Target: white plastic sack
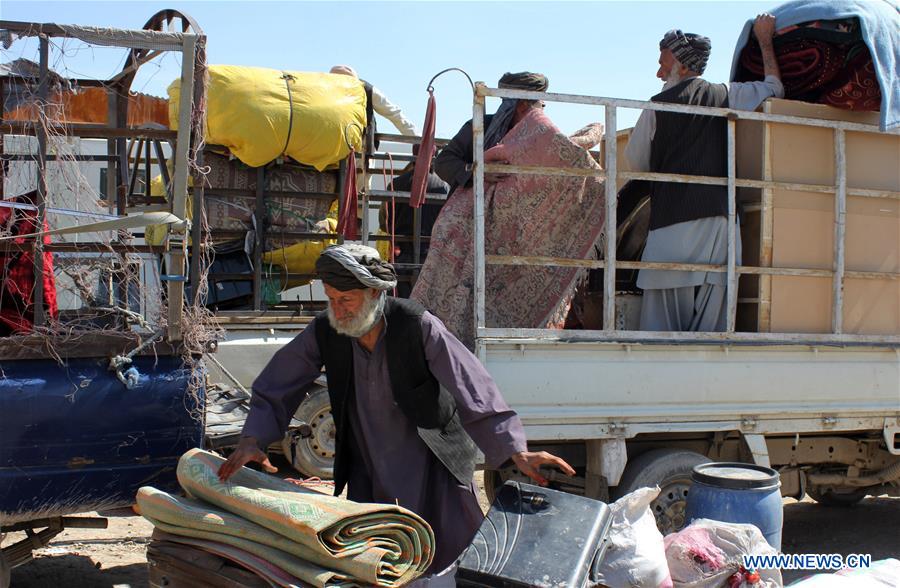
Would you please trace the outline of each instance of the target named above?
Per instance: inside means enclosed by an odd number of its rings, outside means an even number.
[[[673,583],[676,588],[718,588],[731,585],[728,580],[742,569],[742,555],[774,555],[778,552],[767,543],[759,529],[755,525],[727,523],[706,519],[697,519],[680,531],[665,537],[665,552]],[[783,584],[780,569],[770,570],[757,570],[761,578],[760,582],[751,585],[755,588],[780,588]],[[749,584],[739,583],[741,587]]]
[[[596,570],[594,581],[600,586],[608,586],[614,588],[670,588],[672,584],[666,559],[663,537],[657,527],[654,516],[648,505],[659,495],[659,488],[642,488],[624,496],[610,505],[612,518],[608,547],[604,558]]]

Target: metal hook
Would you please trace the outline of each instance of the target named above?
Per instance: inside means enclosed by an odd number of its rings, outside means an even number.
[[[344,128],[344,138],[347,145],[350,149],[354,149],[353,145],[350,140],[348,135],[348,131],[351,127],[355,127],[359,129],[362,138],[365,134],[365,132],[362,126],[355,122],[351,122]]]
[[[475,87],[474,83],[472,79],[467,72],[460,68],[455,67],[451,67],[443,70],[433,76],[429,82],[427,89],[429,92],[433,92],[434,89],[433,84],[437,78],[445,73],[452,71],[457,71],[463,74],[469,82],[472,89],[473,95],[475,92]]]

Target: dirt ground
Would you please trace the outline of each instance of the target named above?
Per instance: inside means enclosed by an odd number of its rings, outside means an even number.
[[[12,588],[139,588],[148,586],[145,554],[152,526],[142,518],[119,511],[109,517],[109,526],[106,530],[88,529],[70,529],[57,536],[49,546],[36,552],[36,560],[12,570]],[[785,498],[783,538],[783,553],[869,553],[873,561],[891,557],[900,559],[900,498],[870,497],[851,508],[822,506],[808,499],[802,502]],[[785,572],[785,583],[791,582],[807,574],[800,572]]]

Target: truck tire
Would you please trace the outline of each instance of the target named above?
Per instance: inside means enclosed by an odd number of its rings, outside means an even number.
[[[866,495],[866,489],[855,489],[844,492],[836,492],[831,490],[823,491],[819,491],[812,489],[807,489],[807,494],[819,504],[829,506],[850,507],[860,502]]]
[[[307,477],[316,477],[324,479],[333,479],[335,447],[335,427],[327,388],[319,386],[315,390],[310,391],[295,413],[295,418],[309,425],[311,436],[305,438],[297,436],[290,444],[292,451],[286,453],[294,468]]]
[[[659,530],[665,535],[680,530],[685,524],[685,510],[687,494],[692,483],[691,474],[694,466],[712,461],[702,454],[682,449],[665,448],[647,451],[627,463],[623,476],[613,492],[613,497],[617,499],[640,488],[660,486],[660,494],[650,505],[656,519]]]
[[[487,500],[489,504],[493,503],[496,497],[497,493],[504,483],[503,477],[498,470],[485,469],[483,472],[484,489]]]

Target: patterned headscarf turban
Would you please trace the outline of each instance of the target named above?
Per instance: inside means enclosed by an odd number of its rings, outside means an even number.
[[[545,92],[549,86],[548,78],[544,75],[539,73],[525,72],[511,73],[507,71],[500,79],[498,83],[498,88],[514,89]]]
[[[668,31],[660,42],[660,50],[669,49],[680,63],[701,75],[706,68],[711,51],[711,43],[708,37],[691,33],[684,33],[677,29]]]
[[[392,265],[381,260],[378,251],[370,247],[356,244],[333,245],[325,249],[316,261],[316,270],[319,278],[326,284],[341,291],[370,288],[383,291],[393,289],[397,284],[397,276]]]

